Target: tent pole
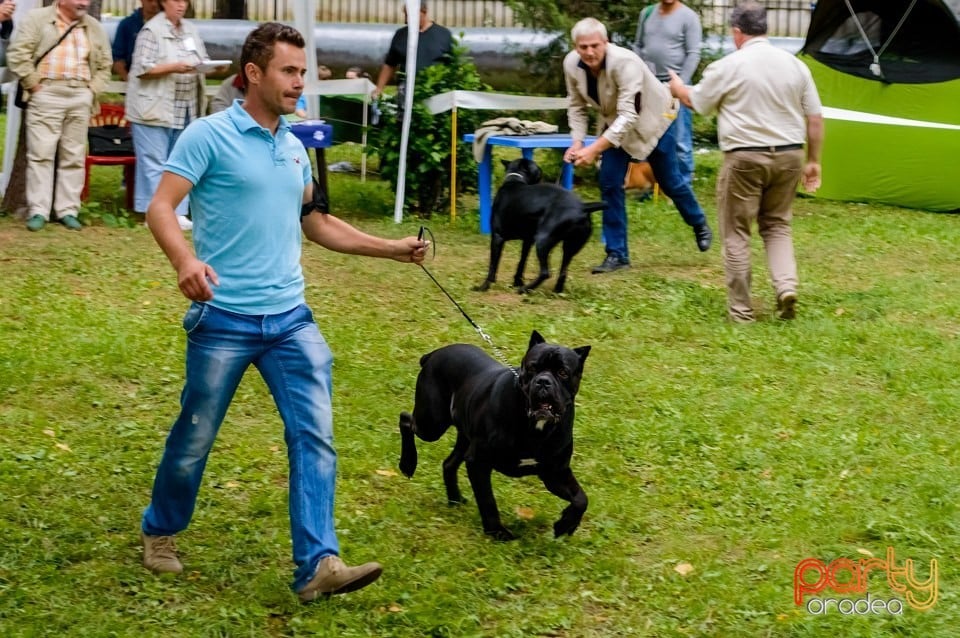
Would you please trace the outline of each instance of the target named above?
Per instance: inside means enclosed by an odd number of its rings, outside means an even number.
[[[363,184],[366,180],[366,157],[368,126],[368,120],[370,100],[370,95],[369,91],[365,91],[363,99],[362,133],[361,144],[361,181]]]
[[[452,108],[451,121],[451,167],[450,190],[450,217],[451,221],[456,220],[456,189],[457,167],[457,107],[455,101]]]

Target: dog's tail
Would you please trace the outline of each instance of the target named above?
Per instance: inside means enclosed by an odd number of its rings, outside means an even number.
[[[603,202],[587,202],[582,204],[583,212],[587,213],[591,213],[603,210],[607,208],[607,204]]]
[[[430,352],[428,353],[423,355],[420,360],[420,364],[421,368],[425,366],[428,360],[434,352]]]

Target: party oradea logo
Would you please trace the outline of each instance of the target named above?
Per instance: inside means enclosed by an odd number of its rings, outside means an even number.
[[[930,559],[926,580],[918,577],[914,560],[906,558],[902,565],[898,564],[894,548],[888,546],[885,559],[873,557],[854,559],[840,557],[827,563],[817,558],[805,558],[797,564],[794,574],[794,601],[797,606],[805,606],[809,613],[819,615],[836,612],[846,615],[903,615],[905,604],[914,610],[925,611],[933,607],[938,597],[938,565],[936,559]],[[842,597],[831,597],[832,593]]]

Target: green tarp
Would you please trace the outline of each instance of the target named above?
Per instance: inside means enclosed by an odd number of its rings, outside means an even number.
[[[954,12],[941,2],[918,0],[908,13],[909,2],[852,2],[860,27],[853,23],[845,1],[817,3],[801,58],[811,69],[825,108],[825,138],[823,156],[823,184],[817,196],[844,200],[878,202],[936,211],[960,210],[960,26]],[[934,18],[939,26],[930,28]]]

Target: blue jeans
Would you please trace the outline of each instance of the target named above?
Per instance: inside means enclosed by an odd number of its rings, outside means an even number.
[[[602,199],[607,206],[603,213],[603,234],[607,253],[629,263],[624,182],[630,157],[623,149],[615,147],[602,152],[599,182]],[[663,193],[672,200],[679,213],[687,224],[694,227],[706,224],[706,218],[688,181],[684,181],[678,160],[676,134],[676,119],[659,140],[657,145],[647,158],[653,173]]]
[[[173,535],[187,528],[191,518],[208,456],[229,405],[246,369],[253,363],[267,384],[282,417],[289,465],[289,510],[295,571],[293,587],[298,591],[309,581],[323,557],[340,553],[333,523],[336,461],[332,430],[331,385],[332,354],[313,319],[310,309],[305,304],[278,315],[243,315],[222,310],[206,304],[193,303],[184,317],[183,326],[187,333],[186,380],[181,396],[181,411],[170,432],[153,487],[151,502],[142,516],[142,530],[149,535]]]
[[[676,127],[677,152],[681,176],[686,183],[692,184],[694,169],[693,144],[692,111],[687,107],[681,104],[677,115]]]
[[[137,159],[135,170],[134,208],[136,212],[145,213],[151,200],[157,189],[164,169],[164,165],[183,130],[135,123],[131,123],[131,132]],[[183,216],[188,215],[189,197],[185,197],[175,209],[176,215]]]

